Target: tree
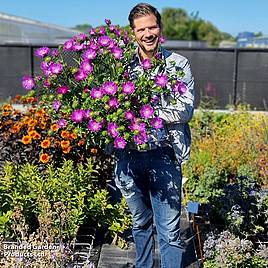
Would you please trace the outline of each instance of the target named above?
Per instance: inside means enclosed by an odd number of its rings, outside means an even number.
[[[178,40],[201,41],[207,41],[210,46],[217,46],[221,40],[233,40],[233,38],[230,34],[224,33],[218,30],[216,26],[211,23],[199,18],[199,13],[197,12],[189,15],[186,11],[180,8],[164,8],[162,14],[162,19],[164,27],[163,29],[163,33],[166,38],[170,40]]]
[[[87,31],[93,27],[89,24],[85,23],[86,24],[79,24],[72,28],[73,29],[86,33],[89,32]]]

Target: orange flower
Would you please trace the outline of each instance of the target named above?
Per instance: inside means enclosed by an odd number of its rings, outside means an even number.
[[[85,144],[85,140],[83,139],[82,139],[78,142],[78,146],[81,146]]]
[[[42,148],[46,148],[50,147],[51,142],[49,141],[51,140],[46,139],[41,142],[41,146]]]
[[[36,139],[40,139],[41,137],[41,136],[37,131],[35,135],[33,138]]]
[[[30,120],[29,118],[28,124],[31,128],[32,127],[36,125],[37,124],[37,120],[31,118]]]
[[[18,133],[20,131],[20,127],[18,125],[14,125],[10,130],[11,133]]]
[[[7,111],[11,111],[12,110],[12,106],[9,104],[4,104],[2,108],[3,108],[3,110]]]
[[[92,154],[97,154],[98,151],[97,148],[91,148],[90,151]]]
[[[26,136],[23,136],[22,141],[22,143],[26,145],[26,144],[30,144],[32,142],[32,138],[28,135],[24,135]]]
[[[39,109],[41,110],[36,111],[36,116],[40,117],[44,117],[42,116],[46,115],[46,113],[44,109]]]
[[[64,149],[70,146],[70,141],[66,140],[62,140],[64,141],[61,141],[61,147]]]
[[[70,146],[68,147],[67,147],[62,150],[64,152],[62,153],[68,154],[70,152],[71,148]]]
[[[31,138],[35,138],[34,137],[36,134],[37,133],[36,130],[32,130],[28,132],[28,134]]]
[[[65,139],[65,138],[69,138],[69,132],[68,132],[64,130],[61,132],[61,137]]]
[[[57,124],[52,124],[50,128],[51,130],[56,132],[57,130],[58,132],[58,128],[59,129]]]
[[[36,108],[29,108],[29,110],[27,110],[31,113],[34,113],[36,110]]]
[[[40,124],[40,128],[43,129],[47,128],[46,127],[46,123],[42,121]]]
[[[77,138],[77,134],[73,132],[73,133],[70,134],[70,138],[72,139],[76,139]]]
[[[50,156],[46,153],[42,153],[40,156],[40,160],[39,158],[40,162],[45,163],[46,163],[50,160]]]

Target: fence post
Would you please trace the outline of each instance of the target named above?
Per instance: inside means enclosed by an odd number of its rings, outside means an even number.
[[[34,75],[34,58],[33,60],[34,55],[33,46],[30,45],[30,70],[32,78]]]
[[[238,108],[237,107],[237,84],[238,68],[238,61],[239,51],[236,47],[234,50],[234,58],[233,75],[233,101],[234,109]]]

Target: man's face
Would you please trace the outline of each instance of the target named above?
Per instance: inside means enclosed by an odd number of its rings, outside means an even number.
[[[159,40],[161,34],[161,30],[159,25],[157,23],[156,17],[152,14],[150,14],[145,16],[139,17],[134,19],[134,34],[137,42],[141,50],[141,56],[145,57],[149,57],[149,58],[153,56],[158,46]]]

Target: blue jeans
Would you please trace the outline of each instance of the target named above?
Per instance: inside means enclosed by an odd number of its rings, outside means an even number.
[[[153,267],[154,242],[153,237],[153,220],[155,224],[160,250],[162,268],[180,268],[181,266],[183,247],[180,238],[180,221],[181,199],[181,166],[176,164],[175,156],[172,148],[168,147],[161,147],[161,148],[145,152],[141,152],[134,150],[118,150],[116,153],[115,182],[122,194],[126,199],[133,218],[133,236],[136,247],[136,268],[149,268]]]

